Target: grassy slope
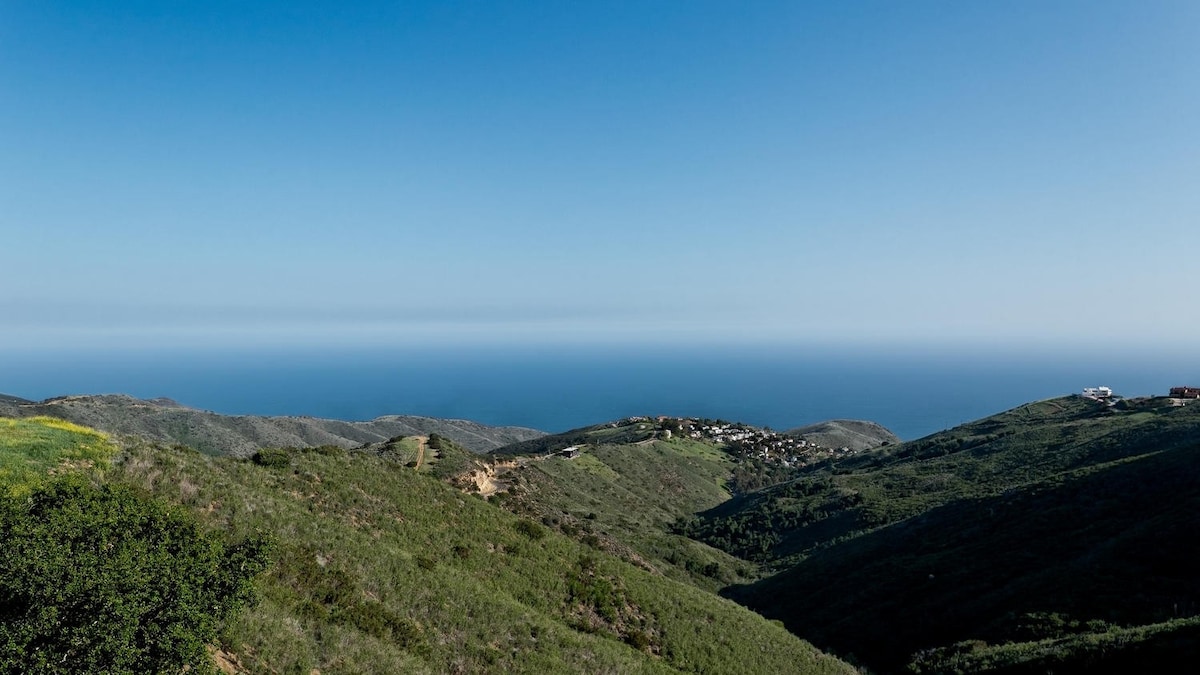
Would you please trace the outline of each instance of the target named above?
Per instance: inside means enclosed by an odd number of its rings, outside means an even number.
[[[246,461],[144,447],[131,450],[114,478],[142,485],[161,497],[189,504],[216,526],[235,532],[261,529],[279,542],[279,562],[264,582],[263,601],[228,629],[227,646],[252,671],[270,672],[491,672],[846,672],[845,665],[822,655],[781,628],[728,601],[644,571],[554,533],[393,462],[362,453],[296,452],[289,467],[268,469]]]
[[[664,573],[714,591],[721,586],[751,577],[752,566],[712,547],[669,532],[675,520],[719,504],[730,497],[724,485],[730,476],[732,461],[729,455],[708,443],[684,439],[637,444],[610,444],[590,445],[575,459],[555,457],[527,464],[515,499],[518,508],[569,534],[602,537],[605,546]]]
[[[909,666],[909,672],[932,675],[946,673],[988,673],[992,675],[1043,675],[1047,673],[1087,672],[1092,673],[1137,673],[1180,672],[1181,664],[1194,663],[1200,644],[1200,618],[1195,617],[1126,628],[1113,627],[1101,632],[1087,632],[1031,641],[988,645],[979,641],[967,641],[950,647],[925,653]]]
[[[728,456],[709,444],[681,440],[668,442],[658,441],[644,445],[606,445],[590,447],[576,459],[554,458],[530,465],[539,472],[554,479],[553,488],[564,492],[558,501],[566,511],[578,514],[603,512],[604,519],[616,522],[624,517],[636,529],[663,529],[682,513],[705,509],[728,499],[729,495],[722,487],[730,472]]]
[[[898,669],[914,651],[962,640],[1019,641],[1047,638],[1028,628],[1028,614],[1043,613],[1130,625],[1200,614],[1200,590],[1190,566],[1200,552],[1200,470],[1200,408],[1142,408],[1116,414],[1077,398],[1035,403],[903,446],[894,454],[865,458],[858,468],[839,467],[823,476],[832,486],[811,499],[823,499],[835,491],[848,498],[813,523],[785,532],[777,551],[789,552],[786,543],[805,542],[808,557],[775,577],[734,592],[735,596],[786,622],[794,630],[845,654],[854,653],[874,667]],[[783,500],[783,485],[718,516],[727,521],[766,511]]]
[[[73,468],[87,468],[110,459],[118,451],[105,435],[90,429],[49,417],[35,417],[24,419],[0,418],[0,491],[12,494],[21,494],[45,478],[48,473]]]
[[[797,563],[816,548],[902,520],[956,500],[992,496],[1025,487],[1067,471],[1189,443],[1200,436],[1200,405],[1183,408],[1151,408],[1115,413],[1092,401],[1071,397],[1033,403],[903,445],[853,457],[833,465],[813,467],[796,481],[744,495],[713,509],[689,530],[693,537],[781,568]]]
[[[862,420],[830,420],[787,430],[784,434],[803,437],[823,447],[832,448],[848,447],[855,450],[861,450],[901,443],[900,438],[884,427],[876,423]]]
[[[1149,403],[1120,413],[1075,397],[1034,403],[914,442],[808,470],[800,479],[728,501],[722,486],[731,469],[728,456],[708,445],[678,439],[641,445],[629,429],[593,428],[570,437],[538,439],[539,450],[592,442],[580,458],[529,462],[514,507],[587,543],[550,534],[539,538],[531,525],[385,459],[357,455],[296,453],[289,469],[266,469],[249,463],[143,449],[134,452],[120,474],[169,498],[186,502],[232,530],[248,527],[270,530],[286,545],[261,606],[230,631],[229,644],[247,664],[289,669],[530,670],[634,671],[670,667],[688,670],[794,670],[795,645],[764,644],[750,654],[736,643],[777,638],[750,619],[693,605],[708,596],[597,552],[594,533],[629,546],[628,552],[600,544],[632,562],[711,589],[751,565],[663,530],[674,518],[708,508],[691,533],[734,550],[739,545],[786,572],[736,592],[737,597],[785,620],[793,630],[878,668],[898,670],[916,651],[934,647],[916,663],[928,673],[992,668],[1002,672],[1072,671],[1083,666],[1197,650],[1191,622],[1152,623],[1200,613],[1200,591],[1188,571],[1200,550],[1200,480],[1193,466],[1200,443],[1200,405],[1168,409]],[[1031,614],[1086,627],[1063,634],[1048,632]],[[440,475],[455,463],[452,452],[428,468]]]
[[[819,643],[870,656],[874,663],[895,666],[917,649],[977,638],[992,642],[1020,639],[1019,620],[1029,613],[1056,613],[1081,619],[1133,625],[1200,613],[1200,582],[1192,567],[1200,552],[1200,449],[1178,449],[1104,465],[1007,495],[954,502],[920,516],[818,552],[803,563],[753,588],[746,599]]]
[[[591,426],[556,434],[552,434],[510,444],[490,452],[495,455],[535,455],[541,453],[554,452],[568,447],[588,444],[595,445],[626,445],[648,440],[657,436],[658,425],[648,421],[632,423],[626,420]]]

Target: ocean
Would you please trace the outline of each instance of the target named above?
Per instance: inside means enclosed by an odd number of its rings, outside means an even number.
[[[126,393],[141,398],[168,397],[186,405],[228,414],[302,415],[359,421],[393,413],[468,419],[488,424],[527,426],[554,433],[632,415],[665,415],[719,418],[783,430],[836,417],[877,421],[907,441],[1028,402],[1081,391],[1082,387],[1106,385],[1125,395],[1165,394],[1170,386],[1200,384],[1200,358],[1159,353],[1095,354],[969,350],[920,350],[760,348],[477,348],[430,347],[401,349],[191,350],[135,352],[0,353],[0,393],[36,400],[66,394]]]

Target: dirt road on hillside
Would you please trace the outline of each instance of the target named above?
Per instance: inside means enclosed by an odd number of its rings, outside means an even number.
[[[418,445],[418,452],[415,464],[415,470],[419,471],[424,458],[428,437],[426,436],[418,436],[416,438]]]

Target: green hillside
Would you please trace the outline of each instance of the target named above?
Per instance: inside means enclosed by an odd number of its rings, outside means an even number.
[[[789,481],[738,497],[678,526],[681,532],[746,558],[784,569],[820,546],[910,518],[956,500],[1000,495],[1073,470],[1174,447],[1188,447],[1200,437],[1200,407],[1168,407],[1160,399],[1127,404],[1125,410],[1114,410],[1098,402],[1074,396],[1033,403],[906,444],[862,453],[802,469]]]
[[[662,424],[632,421],[591,427],[522,444],[521,449],[541,451],[509,471],[512,493],[503,503],[583,541],[591,541],[632,561],[708,589],[717,589],[786,623],[796,633],[878,670],[894,671],[909,664],[923,672],[1009,668],[1022,673],[1052,667],[1064,671],[1133,658],[1168,658],[1171,649],[1190,646],[1191,616],[1198,614],[1191,580],[1164,571],[1193,556],[1190,498],[1178,500],[1179,511],[1165,506],[1176,491],[1193,495],[1190,472],[1169,462],[1184,461],[1200,440],[1200,407],[1172,407],[1163,400],[1128,401],[1114,408],[1094,401],[1070,397],[1034,403],[908,444],[866,452],[844,454],[807,465],[775,468],[776,485],[731,495],[734,475],[773,475],[723,444],[662,435]],[[1171,473],[1181,484],[1152,479],[1159,472]],[[763,568],[777,574],[746,586]],[[1113,580],[1103,587],[1101,572]]]
[[[748,602],[784,619],[797,633],[892,664],[922,647],[980,638],[988,643],[1059,636],[1039,634],[1034,617],[1043,616],[1129,625],[1200,614],[1200,579],[1193,571],[1200,549],[1200,447],[1164,451],[1079,470],[1006,495],[958,501],[932,510],[918,517],[821,550],[796,567],[757,586],[743,596]]]
[[[804,478],[723,505],[681,528],[698,537],[777,566],[782,572],[755,584],[730,590],[730,595],[772,616],[821,645],[885,671],[899,670],[908,662],[923,672],[998,670],[1004,672],[1076,671],[1136,649],[1146,659],[1196,650],[1193,624],[1167,623],[1161,631],[1136,628],[1200,615],[1200,586],[1193,570],[1200,543],[1200,406],[1170,407],[1160,400],[1133,401],[1117,409],[1076,397],[1034,403],[896,448],[814,470]]]
[[[643,417],[639,417],[586,427],[556,434],[547,435],[506,445],[490,452],[495,455],[533,455],[556,452],[569,447],[585,445],[618,445],[633,444],[658,438],[661,431],[659,424]]]
[[[25,419],[12,419],[0,418],[0,494],[23,494],[45,481],[49,474],[92,467],[98,463],[105,464],[118,450],[105,435],[91,429],[53,418],[33,417]]]
[[[711,443],[687,439],[654,440],[621,444],[604,442],[610,436],[601,436],[599,444],[581,446],[576,457],[544,456],[526,463],[509,475],[514,484],[509,493],[498,495],[496,500],[515,512],[525,514],[592,546],[602,548],[639,565],[713,591],[731,583],[752,579],[755,566],[707,545],[670,531],[674,521],[724,502],[731,496],[726,488],[734,466],[731,456]]]
[[[0,513],[18,523],[34,522],[24,505],[60,493],[99,508],[127,508],[203,544],[193,555],[227,593],[217,604],[226,608],[187,649],[162,651],[165,664],[216,660],[231,672],[848,672],[846,664],[821,654],[797,635],[877,672],[1058,673],[1154,669],[1195,659],[1200,649],[1200,583],[1193,570],[1200,542],[1200,403],[1178,408],[1165,399],[1132,400],[1112,406],[1074,396],[1033,403],[912,442],[857,452],[784,442],[746,426],[707,420],[634,418],[523,442],[481,457],[440,436],[394,438],[350,451],[334,446],[263,449],[247,460],[137,442],[120,449],[94,431],[48,420],[0,420],[0,472],[8,496]],[[113,529],[159,566],[135,573],[153,576],[172,563],[158,540],[142,541],[140,526]],[[24,621],[37,626],[39,596],[26,594]],[[787,630],[717,595],[716,591],[782,622]],[[202,551],[242,562],[230,569]],[[257,604],[241,590],[253,578]]]
[[[240,541],[269,541],[270,565],[257,579],[257,603],[229,615],[208,647],[219,663],[232,672],[472,672],[852,672],[845,664],[822,654],[781,627],[711,593],[643,569],[453,488],[434,474],[384,456],[329,447],[261,452],[252,460],[212,457],[180,448],[166,449],[146,443],[124,449],[110,468],[91,477],[101,485],[132,490],[154,503],[187,514],[230,548]],[[390,451],[408,458],[414,449],[413,443],[395,443]],[[9,453],[20,453],[21,442],[5,445]],[[456,457],[452,449],[437,460]]]
[[[850,457],[855,451],[827,447],[742,424],[701,418],[633,417],[509,445],[491,454],[506,489],[492,497],[512,511],[541,519],[543,523],[579,540],[604,549],[636,564],[712,591],[760,578],[758,560],[733,546],[719,547],[719,542],[705,541],[687,529],[697,513],[718,510],[734,496],[761,485],[772,485],[807,473],[803,466],[822,464],[831,457]]]

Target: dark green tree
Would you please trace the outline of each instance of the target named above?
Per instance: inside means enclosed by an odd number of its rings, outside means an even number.
[[[268,566],[266,543],[255,539],[227,546],[217,534],[204,530],[190,513],[147,498],[129,487],[117,485],[93,486],[78,478],[63,478],[42,487],[26,497],[0,500],[0,656],[0,672],[47,673],[56,672],[121,673],[178,672],[186,665],[201,673],[212,669],[206,646],[215,642],[221,623],[253,596],[253,578]]]

